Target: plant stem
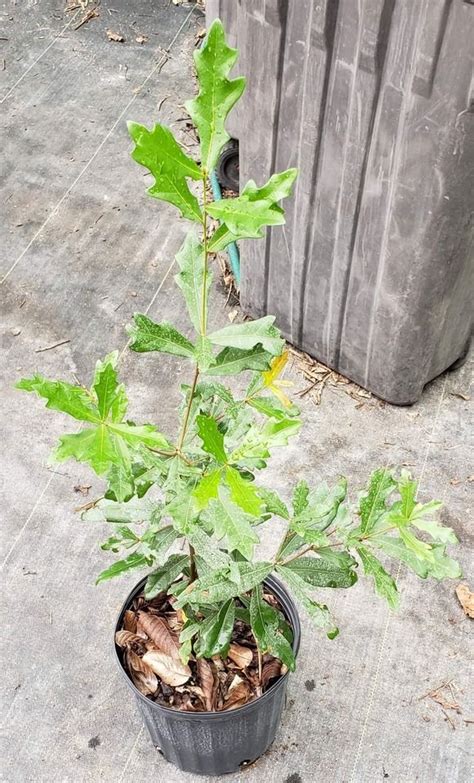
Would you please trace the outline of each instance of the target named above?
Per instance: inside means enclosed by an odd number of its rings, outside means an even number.
[[[188,402],[184,416],[183,423],[180,434],[177,446],[177,452],[180,453],[181,452],[189,421],[190,414],[195,391],[199,375],[199,370],[198,365],[196,365],[193,379]]]
[[[307,547],[281,562],[280,565],[286,565],[291,562],[297,559],[313,549],[313,545],[312,545],[307,546]]]
[[[202,292],[201,315],[201,336],[205,338],[207,323],[207,290],[208,256],[207,221],[207,213],[206,209],[207,199],[207,178],[205,174],[203,176],[203,198],[202,211],[204,267],[203,272]],[[194,397],[199,376],[199,366],[196,364],[192,383],[177,446],[177,452],[179,456],[189,463],[182,450],[189,422]],[[192,583],[197,579],[197,572],[195,560],[195,551],[193,546],[189,543],[190,577]]]
[[[197,573],[195,559],[195,551],[193,546],[189,543],[189,549],[190,571],[190,577],[192,583],[197,579]]]
[[[207,324],[207,284],[208,262],[208,248],[207,225],[207,178],[204,174],[203,181],[203,197],[202,210],[203,218],[202,222],[203,226],[203,244],[204,258],[203,281],[202,291],[201,314],[201,335],[205,337]]]

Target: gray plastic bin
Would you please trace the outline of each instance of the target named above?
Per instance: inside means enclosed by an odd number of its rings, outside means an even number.
[[[471,79],[474,50],[474,4],[458,0],[207,0],[208,21],[219,15],[242,55],[235,71],[248,76],[248,89],[229,123],[229,132],[239,139],[241,181],[251,177],[261,183],[274,171],[297,165],[300,171],[294,198],[287,203],[287,226],[267,231],[266,241],[241,242],[242,272],[241,298],[244,309],[255,317],[273,312],[286,337],[294,344],[391,403],[408,404],[418,400],[425,384],[456,362],[465,352],[471,334],[474,242],[474,89]]]

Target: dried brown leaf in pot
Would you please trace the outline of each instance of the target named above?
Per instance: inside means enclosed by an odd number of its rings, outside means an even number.
[[[175,687],[181,685],[188,681],[191,676],[191,671],[189,666],[183,664],[179,659],[158,650],[153,650],[148,652],[143,656],[143,660],[165,684]]]
[[[282,667],[280,661],[274,658],[274,659],[264,664],[262,672],[261,683],[264,690],[267,687],[271,681],[279,677],[280,677]]]
[[[168,597],[166,591],[162,591],[152,599],[148,601],[143,600],[143,605],[147,604],[146,605],[147,609],[151,610],[152,609],[162,609],[164,605],[168,602]]]
[[[236,674],[230,686],[224,703],[223,710],[234,709],[247,703],[252,696],[252,692],[250,686],[247,681],[243,680]]]
[[[126,610],[124,614],[123,623],[123,629],[136,635],[137,629],[137,618],[135,612],[130,610]]]
[[[161,650],[168,655],[177,658],[179,657],[179,643],[176,635],[171,632],[165,620],[161,617],[159,617],[140,611],[138,616],[139,620],[139,625],[156,645]]]
[[[253,658],[253,651],[247,647],[236,643],[231,643],[228,653],[228,657],[237,665],[239,669],[243,669],[251,665]]]
[[[207,660],[203,658],[199,658],[197,661],[197,672],[204,696],[204,700],[205,706],[208,711],[213,711],[215,704],[215,692],[217,683],[212,664]]]
[[[156,675],[149,665],[138,655],[130,649],[126,649],[124,656],[124,661],[131,678],[134,684],[141,693],[146,696],[154,693],[158,687],[158,681]]]
[[[144,652],[145,648],[144,639],[136,634],[126,630],[121,630],[116,632],[115,637],[115,641],[118,646],[122,648],[133,648],[137,652]]]
[[[166,614],[166,621],[171,631],[179,634],[182,629],[183,622],[179,620],[177,612],[171,612]]]
[[[132,603],[131,608],[132,611],[136,612],[140,609],[145,605],[145,599],[143,595],[143,594],[140,595],[135,597]]]

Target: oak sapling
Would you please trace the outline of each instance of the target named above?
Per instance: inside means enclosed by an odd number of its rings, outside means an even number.
[[[244,78],[228,78],[238,53],[226,44],[222,23],[215,21],[195,57],[199,94],[185,105],[200,138],[199,160],[189,157],[168,127],[157,124],[151,129],[131,121],[128,126],[134,145],[132,157],[155,177],[148,194],[175,206],[192,227],[177,255],[177,279],[190,319],[184,334],[172,324],[153,321],[148,315],[137,313],[129,330],[131,351],[172,354],[188,361],[190,369],[183,379],[183,400],[176,435],[164,434],[153,424],[137,424],[127,419],[127,394],[118,377],[118,354],[113,352],[97,363],[90,388],[36,376],[19,381],[18,387],[46,398],[48,407],[68,414],[83,424],[79,432],[61,436],[54,455],[59,462],[70,458],[87,463],[106,483],[104,497],[85,513],[86,518],[110,523],[113,532],[101,548],[121,556],[97,577],[99,583],[135,569],[149,569],[143,601],[120,636],[131,677],[142,693],[153,694],[160,681],[179,688],[191,678],[191,665],[198,667],[203,693],[202,710],[218,708],[204,685],[211,675],[203,662],[220,657],[243,671],[257,669],[256,687],[246,690],[237,682],[243,702],[260,694],[266,683],[262,665],[276,660],[292,671],[295,666],[291,630],[264,583],[272,573],[280,577],[315,623],[333,639],[339,632],[321,595],[329,588],[350,588],[362,570],[393,609],[399,604],[397,586],[387,567],[386,560],[400,561],[422,578],[458,578],[460,566],[446,553],[447,544],[456,543],[455,533],[435,520],[440,503],[417,501],[417,483],[406,470],[376,469],[356,501],[348,501],[346,479],[312,488],[303,480],[294,487],[290,506],[260,479],[273,449],[287,444],[301,426],[299,411],[286,395],[280,378],[287,359],[284,342],[272,316],[223,326],[217,330],[207,328],[213,255],[233,241],[263,237],[265,227],[284,224],[281,201],[290,196],[297,172],[294,168],[274,174],[261,188],[250,180],[236,198],[213,202],[209,200],[208,179],[228,138],[224,121],[246,86]],[[254,557],[262,524],[271,525],[275,516],[284,522],[285,531],[274,552],[264,560]],[[150,624],[142,607],[156,600],[170,615]],[[227,377],[243,376],[242,392],[236,395],[225,383]],[[201,697],[194,692],[194,708]]]

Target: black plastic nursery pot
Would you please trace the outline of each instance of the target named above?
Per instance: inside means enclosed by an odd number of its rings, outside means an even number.
[[[163,706],[147,698],[136,688],[123,667],[120,648],[114,645],[116,659],[123,677],[135,696],[139,710],[155,747],[165,759],[184,771],[200,775],[220,775],[235,772],[256,761],[269,747],[274,740],[285,704],[288,678],[288,672],[279,679],[260,697],[243,706],[230,711],[189,713]],[[268,577],[264,584],[277,598],[283,612],[293,631],[293,652],[297,655],[300,642],[301,628],[295,604],[284,586],[275,577]],[[146,577],[129,594],[120,612],[115,631],[121,629],[125,611],[129,608],[133,600],[144,588]]]

